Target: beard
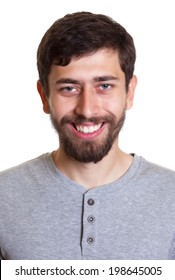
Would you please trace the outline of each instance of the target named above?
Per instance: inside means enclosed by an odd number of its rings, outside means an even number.
[[[67,156],[76,160],[83,163],[88,163],[92,162],[96,163],[102,160],[108,153],[117,139],[120,131],[123,126],[125,119],[125,111],[124,109],[119,120],[112,114],[104,117],[92,118],[88,119],[82,116],[72,117],[74,116],[66,116],[62,118],[60,122],[58,122],[51,112],[50,116],[52,124],[59,136],[60,144],[63,148]],[[69,123],[79,125],[84,122],[92,122],[95,126],[95,124],[104,123],[108,125],[108,130],[100,139],[86,140],[80,139],[75,136],[67,129],[66,125]]]

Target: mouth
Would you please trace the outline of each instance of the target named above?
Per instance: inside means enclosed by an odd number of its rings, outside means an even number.
[[[77,124],[73,123],[71,124],[72,130],[73,131],[75,136],[81,139],[88,140],[95,138],[101,134],[104,126],[104,122],[100,122],[99,124],[85,123]]]
[[[100,124],[92,125],[77,125],[73,124],[74,128],[79,132],[86,134],[88,134],[93,133],[97,131],[102,127],[104,123],[98,123]]]

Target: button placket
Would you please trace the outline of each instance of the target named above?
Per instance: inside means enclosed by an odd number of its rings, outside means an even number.
[[[84,205],[83,225],[83,233],[82,246],[82,250],[83,254],[87,254],[92,255],[97,251],[98,239],[98,206],[99,204],[98,197],[90,194],[90,193],[94,194],[92,193],[94,192],[89,192],[85,194]]]

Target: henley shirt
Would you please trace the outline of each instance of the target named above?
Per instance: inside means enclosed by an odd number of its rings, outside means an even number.
[[[9,169],[0,173],[0,259],[15,260],[21,259],[26,260],[51,260],[55,259],[60,260],[78,259],[80,260],[97,259],[101,260],[118,259],[140,260],[145,259],[175,259],[175,172],[149,162],[140,156],[134,155],[132,164],[125,174],[120,178],[112,183],[88,189],[74,182],[60,172],[54,164],[51,153],[47,153],[20,165]]]

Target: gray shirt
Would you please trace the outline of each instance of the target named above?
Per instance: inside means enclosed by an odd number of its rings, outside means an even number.
[[[51,154],[45,154],[37,158],[0,173],[0,259],[61,259],[140,259],[175,259],[175,172],[169,170],[151,163],[135,154],[132,164],[127,172],[119,179],[112,183],[88,190],[72,181],[61,173],[54,164]]]

